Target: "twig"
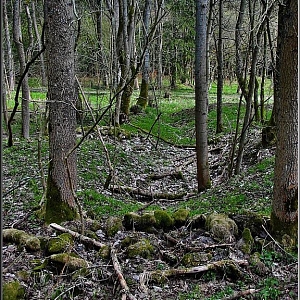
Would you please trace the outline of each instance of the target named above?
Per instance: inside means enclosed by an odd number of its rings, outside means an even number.
[[[116,253],[116,250],[114,246],[112,246],[111,249],[111,256],[114,268],[119,280],[121,286],[124,292],[123,291],[122,299],[126,299],[128,296],[128,299],[132,300],[136,300],[136,298],[130,293],[129,288],[126,282],[122,273],[121,267],[118,261]]]
[[[294,256],[282,248],[280,244],[276,241],[266,229],[263,224],[262,226],[263,228],[267,234],[278,247],[280,249],[285,253],[294,258]]]
[[[105,145],[101,132],[98,125],[96,125],[97,132],[100,140],[103,147],[108,164],[109,170],[109,174],[108,178],[105,183],[105,188],[107,189],[109,185],[111,180],[113,177],[114,171],[107,148]],[[94,123],[96,123],[96,118],[95,118],[91,108],[87,100],[83,89],[76,75],[75,78],[79,87],[81,94],[93,120]]]

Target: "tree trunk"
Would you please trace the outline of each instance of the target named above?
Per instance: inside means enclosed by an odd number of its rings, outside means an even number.
[[[143,65],[142,76],[142,80],[139,98],[138,97],[137,105],[141,106],[142,108],[146,108],[148,101],[149,79],[149,56],[148,35],[151,7],[151,0],[145,0],[145,5],[143,15],[143,25],[144,41],[145,53]]]
[[[76,140],[76,110],[75,108],[78,95],[75,88],[75,24],[73,7],[68,0],[45,0],[46,39],[47,43],[46,49],[47,53],[48,89],[49,117],[49,162],[46,201],[45,222],[49,223],[53,222],[60,223],[67,220],[71,220],[77,217],[77,213],[74,192],[76,190],[77,176],[76,153],[75,151],[65,160],[70,150],[75,146]]]
[[[218,23],[219,31],[218,41],[217,54],[217,61],[218,65],[217,70],[218,70],[217,89],[217,121],[216,132],[217,134],[222,132],[223,130],[222,117],[222,103],[223,81],[223,28],[222,30],[223,22],[223,0],[219,0],[219,25]]]
[[[33,25],[37,41],[39,52],[42,48],[42,45],[43,41],[41,41],[41,37],[39,32],[37,23],[36,16],[35,2],[33,0],[32,3],[32,17]],[[47,84],[46,72],[44,59],[44,55],[45,54],[41,53],[40,58],[41,76],[42,82],[42,86],[46,86]]]
[[[20,12],[21,8],[21,4],[19,0],[14,0],[13,26],[14,40],[17,50],[19,59],[20,67],[20,73],[22,74],[26,67],[26,63],[24,47],[22,40]],[[22,135],[25,139],[29,139],[30,116],[29,104],[30,100],[30,91],[28,81],[28,75],[26,74],[22,82],[22,100],[21,104],[22,108]]]
[[[13,91],[15,87],[15,80],[14,61],[12,52],[12,48],[10,35],[8,18],[7,11],[7,5],[6,0],[3,0],[3,24],[5,33],[6,49],[6,59],[4,59],[6,63],[7,67],[8,88],[8,91]]]
[[[195,115],[196,137],[197,174],[198,192],[203,191],[211,186],[209,171],[208,158],[207,124],[208,104],[207,74],[206,61],[206,22],[207,0],[196,0],[196,38],[195,42],[196,46],[195,57]]]
[[[286,0],[279,4],[278,33],[276,71],[275,92],[274,96],[278,104],[275,111],[275,116],[277,132],[277,137],[275,161],[273,197],[271,219],[272,230],[275,235],[280,241],[285,233],[292,238],[291,245],[297,245],[298,229],[298,25],[297,21],[298,11],[297,1],[293,0]]]

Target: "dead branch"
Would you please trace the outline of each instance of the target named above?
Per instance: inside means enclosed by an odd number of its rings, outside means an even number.
[[[227,297],[223,298],[223,300],[232,300],[241,298],[248,295],[256,293],[260,291],[260,289],[249,289],[247,290],[246,290],[234,293],[234,295]]]
[[[124,299],[136,300],[136,299],[130,292],[127,284],[122,273],[121,267],[118,261],[116,253],[116,250],[114,246],[112,246],[111,249],[111,256],[114,268],[118,278],[121,286],[123,290],[122,300]]]
[[[54,229],[62,232],[71,234],[73,237],[77,238],[82,242],[89,245],[92,245],[98,248],[102,248],[103,246],[107,246],[107,245],[88,237],[66,228],[59,225],[55,223],[51,223],[49,226]]]
[[[246,260],[222,260],[220,261],[214,262],[199,266],[188,268],[171,269],[165,270],[158,270],[146,272],[143,273],[143,276],[140,277],[140,284],[144,289],[145,287],[145,279],[147,282],[154,281],[160,282],[169,277],[172,277],[182,275],[187,275],[200,273],[212,270],[222,269],[229,266],[232,267],[236,267],[236,265],[248,265],[248,261]]]
[[[185,250],[192,252],[196,252],[201,251],[207,249],[212,249],[220,247],[220,248],[233,246],[233,244],[231,243],[223,243],[221,244],[206,245],[199,247],[193,247],[189,246],[181,245]],[[166,233],[164,233],[165,238],[172,243],[176,245],[177,243],[178,245],[179,241],[168,234]]]
[[[168,177],[169,176],[176,179],[183,179],[183,175],[181,171],[179,170],[175,170],[177,171],[169,172],[168,172],[157,174],[154,173],[149,175],[148,178],[152,180],[156,180],[161,179],[165,177]]]
[[[110,188],[111,191],[120,193],[125,192],[129,193],[133,198],[134,195],[138,195],[147,198],[151,200],[156,199],[165,199],[170,200],[183,199],[184,196],[186,196],[186,192],[181,193],[177,194],[161,193],[155,193],[144,190],[142,190],[138,188],[136,189],[131,187],[125,186],[111,185]]]

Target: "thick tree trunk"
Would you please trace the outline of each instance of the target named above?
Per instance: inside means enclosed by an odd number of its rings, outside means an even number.
[[[275,90],[275,97],[277,104],[275,114],[277,133],[276,153],[275,160],[273,199],[272,205],[271,222],[274,235],[282,241],[284,233],[292,238],[291,245],[297,245],[298,229],[298,29],[297,22],[298,10],[297,1],[293,0],[287,0],[282,2],[279,6],[278,34],[277,55]]]
[[[65,158],[67,157],[69,151],[75,146],[76,140],[76,136],[75,132],[76,126],[76,104],[78,95],[75,88],[75,54],[75,28],[73,7],[68,0],[45,0],[46,37],[46,46],[48,65],[48,92],[49,114],[49,162],[46,201],[46,205],[45,220],[47,224],[53,222],[60,223],[63,221],[74,219],[77,215],[76,205],[73,192],[76,190],[77,176],[76,155],[75,151],[71,154],[66,162]],[[71,176],[70,179],[68,175],[68,168]]]
[[[26,63],[24,47],[22,40],[20,13],[21,8],[21,4],[19,0],[15,0],[14,3],[13,31],[14,35],[14,40],[17,50],[19,58],[20,70],[21,75],[26,67]],[[22,100],[21,104],[22,108],[22,135],[25,139],[29,139],[30,116],[29,104],[30,100],[30,91],[28,81],[28,75],[26,74],[22,82]]]
[[[196,0],[196,46],[195,57],[196,55],[195,64],[195,115],[196,137],[197,174],[198,192],[202,191],[208,188],[210,188],[211,184],[209,172],[208,157],[207,125],[208,103],[208,98],[206,58],[206,22],[207,0]]]

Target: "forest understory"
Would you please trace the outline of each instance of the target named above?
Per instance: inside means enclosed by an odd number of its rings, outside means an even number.
[[[98,244],[75,237],[69,241],[64,251],[84,260],[83,265],[71,265],[68,260],[60,264],[55,262],[47,246],[37,251],[30,251],[26,245],[4,240],[2,252],[4,284],[10,282],[19,282],[19,286],[13,285],[5,287],[14,291],[19,289],[20,298],[13,299],[210,299],[298,299],[298,259],[273,240],[268,227],[268,215],[261,216],[260,211],[271,206],[272,188],[263,182],[263,176],[271,167],[249,172],[258,163],[274,156],[275,147],[261,148],[260,135],[255,129],[249,136],[241,174],[226,180],[226,170],[231,142],[231,136],[224,136],[210,144],[209,159],[212,187],[209,191],[197,194],[195,150],[191,148],[178,148],[141,132],[128,139],[103,135],[115,173],[108,189],[103,188],[108,172],[108,167],[102,146],[96,134],[91,135],[78,152],[78,199],[82,203],[85,226],[84,235],[107,246],[100,249]],[[37,142],[16,141],[12,149],[3,147],[3,230],[11,228],[22,230],[40,240],[42,246],[63,233],[50,226],[45,226],[32,209],[40,203],[42,188],[37,156]],[[186,209],[189,213],[182,222],[155,225],[145,228],[124,224],[124,207],[138,214],[158,210],[172,215],[177,209]],[[207,228],[204,221],[213,213],[228,215],[235,223],[238,229],[227,238]],[[241,248],[244,228],[249,228],[253,237],[249,252]],[[81,233],[81,225],[79,221],[63,223],[63,228]],[[123,223],[116,232],[108,233],[109,221],[117,224],[119,219]],[[45,175],[47,168],[47,151],[42,154]],[[235,195],[223,211],[230,192]],[[111,198],[117,199],[119,203],[109,202]],[[269,204],[261,199],[269,199]]]

